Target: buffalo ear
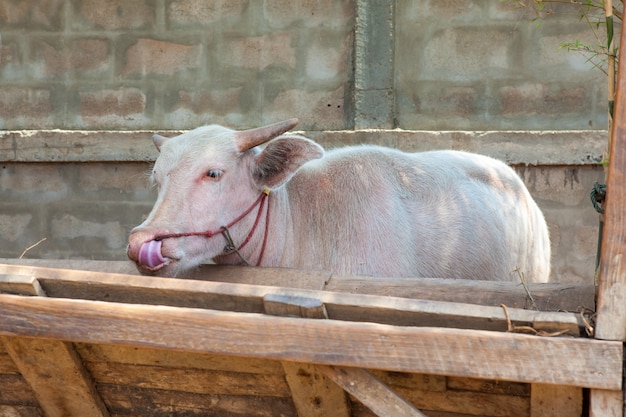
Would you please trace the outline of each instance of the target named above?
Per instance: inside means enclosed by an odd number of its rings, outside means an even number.
[[[152,138],[153,142],[155,145],[158,151],[160,152],[162,146],[166,141],[171,139],[157,134],[154,134]]]
[[[264,150],[256,157],[253,173],[254,179],[260,186],[270,188],[276,188],[287,183],[292,176],[307,162],[312,160],[321,158],[324,154],[323,148],[316,143],[303,137],[292,135],[284,135],[268,142]]]

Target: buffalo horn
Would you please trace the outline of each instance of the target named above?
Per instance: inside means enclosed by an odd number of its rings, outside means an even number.
[[[262,127],[237,132],[236,136],[236,140],[239,150],[242,152],[264,143],[275,137],[276,137],[290,130],[297,125],[298,119],[294,118],[285,121]]]

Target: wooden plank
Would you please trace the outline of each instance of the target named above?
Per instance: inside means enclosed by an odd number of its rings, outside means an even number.
[[[77,351],[84,362],[107,362],[112,363],[166,367],[185,369],[193,369],[219,371],[223,371],[235,373],[239,372],[263,374],[283,375],[283,369],[280,362],[271,360],[250,358],[241,358],[217,355],[171,351],[123,346],[95,344],[76,344]]]
[[[289,397],[289,389],[282,374],[268,374],[242,373],[196,369],[174,368],[157,366],[135,365],[101,362],[90,362],[85,365],[98,384],[118,384],[135,387],[165,390],[182,391],[199,394],[285,397]]]
[[[4,264],[9,265],[17,265],[27,267],[34,267],[56,269],[80,270],[85,271],[115,273],[133,275],[140,275],[132,261],[114,261],[98,260],[76,259],[57,259],[7,258],[0,258],[0,265]]]
[[[532,384],[531,389],[531,404],[530,417],[569,417],[582,416],[583,408],[583,396],[582,389],[578,387],[539,384]]]
[[[497,394],[472,391],[459,391],[451,389],[442,392],[438,391],[411,390],[404,388],[396,388],[397,392],[430,417],[434,415],[459,415],[464,416],[469,415],[485,417],[528,417],[530,412],[530,397],[524,396]]]
[[[330,272],[321,270],[305,270],[289,268],[265,268],[241,266],[211,265],[202,265],[201,267],[184,274],[184,278],[191,279],[246,284],[273,286],[304,289],[310,289],[321,290],[332,275]]]
[[[335,292],[354,293],[466,303],[496,306],[504,304],[510,307],[523,308],[531,306],[526,290],[518,283],[418,278],[381,278],[346,276],[332,276],[326,271],[305,271],[275,268],[233,267],[209,265],[204,265],[186,276],[191,279],[248,284],[265,285],[309,289],[323,289]],[[547,284],[529,284],[528,288],[540,311],[580,311],[582,306],[592,309],[595,303],[595,289],[593,285],[582,285],[551,283]],[[53,260],[15,259],[0,259],[0,274],[3,270],[2,264],[43,267],[47,265],[48,269],[22,269],[23,273],[29,273],[48,278],[57,278],[68,273],[49,268],[56,268],[137,275],[137,271],[132,263],[123,261]]]
[[[408,402],[391,390],[384,384],[370,373],[362,368],[357,368],[326,366],[320,366],[320,371],[346,391],[355,397],[362,403],[375,413],[378,417],[425,417],[425,415]]]
[[[263,297],[264,309],[265,313],[271,315],[287,317],[296,317],[318,319],[328,319],[328,314],[324,304],[319,299],[296,295],[273,293],[275,294],[268,294]]]
[[[6,353],[0,353],[0,374],[19,374],[19,371],[10,356]],[[0,345],[4,346],[1,342]]]
[[[304,363],[299,363],[283,361],[282,363],[285,373],[285,377],[290,388],[291,396],[293,400],[299,417],[348,417],[351,415],[348,405],[347,399],[343,390],[330,380],[319,370],[320,366]]]
[[[497,394],[526,397],[530,397],[530,384],[486,379],[461,378],[455,377],[447,377],[447,386],[449,389],[461,391],[470,391]]]
[[[351,417],[347,399],[343,390],[330,380],[320,371],[318,366],[312,364],[283,361],[282,364],[287,382],[299,417]],[[264,297],[264,309],[267,314],[278,316],[286,316],[316,319],[324,319],[328,318],[325,307],[321,301],[313,298],[286,296],[275,294],[269,294]]]
[[[293,288],[322,289],[331,276],[330,272],[319,270],[298,270],[290,268],[264,268],[240,266],[214,265],[203,265],[198,268],[187,272],[177,278],[210,281],[277,286]],[[129,261],[62,260],[32,259],[14,259],[0,258],[0,272],[2,264],[9,265],[19,265],[25,267],[48,268],[47,277],[59,276],[53,269],[99,272],[132,275],[139,275],[135,265]]]
[[[357,398],[379,416],[413,416],[420,417],[424,415],[409,404],[373,375],[363,369],[330,367],[321,365],[302,364],[282,362],[299,417],[333,416],[351,416],[346,396],[341,389],[345,390]],[[328,315],[324,305],[320,300],[314,298],[287,296],[276,294],[271,294],[263,298],[264,302],[266,313],[280,316],[290,316],[317,319],[327,319]],[[335,381],[334,385],[329,380]]]
[[[490,306],[497,306],[504,304],[510,307],[530,309],[533,305],[527,293],[530,293],[535,304],[540,311],[580,311],[583,307],[593,309],[595,302],[595,289],[593,284],[549,283],[544,284],[532,283],[528,284],[526,289],[520,284],[508,282],[496,282],[462,279],[418,278],[396,278],[374,279],[370,277],[346,276],[332,276],[324,289],[329,291],[391,296],[420,299],[476,304]]]
[[[600,390],[596,389],[591,392],[590,398],[589,415],[591,417],[621,417],[623,414],[623,409],[624,403],[623,398],[623,394],[621,390]]]
[[[0,292],[8,293],[12,294],[33,295],[46,296],[38,281],[37,278],[31,275],[13,274],[0,274]]]
[[[294,361],[329,365],[365,367],[394,371],[449,375],[620,390],[622,374],[622,344],[617,342],[570,338],[552,338],[473,330],[390,326],[381,324],[275,317],[258,314],[239,313],[161,306],[134,305],[0,294],[0,335],[43,337],[79,342],[103,343]]]
[[[0,337],[0,340],[17,368],[33,390],[40,406],[48,417],[61,416],[109,417],[108,411],[96,391],[92,381],[71,344],[62,341],[48,340],[22,339],[11,337]],[[46,295],[36,277],[22,274],[0,275],[0,290],[14,293],[45,297]]]
[[[48,417],[62,416],[99,417],[108,417],[109,413],[96,391],[90,377],[84,368],[78,356],[70,344],[62,341],[29,339],[10,337],[2,337],[1,339],[20,372],[32,388],[40,406],[45,412]]]
[[[584,324],[578,314],[541,312],[508,308],[509,319],[502,308],[391,297],[353,294],[341,294],[324,291],[281,288],[265,286],[171,279],[91,272],[4,265],[0,265],[0,271],[10,275],[21,273],[37,276],[45,292],[52,297],[64,297],[97,300],[212,309],[243,312],[264,312],[264,298],[270,294],[317,299],[322,301],[331,319],[354,321],[371,321],[387,324],[412,326],[447,327],[504,331],[508,329],[508,320],[515,326],[528,326],[548,332],[566,331],[568,335],[579,335]],[[290,271],[291,276],[295,276],[294,271]]]
[[[43,415],[41,411],[38,407],[26,406],[14,406],[0,405],[0,417],[42,417]]]
[[[411,390],[434,391],[444,392],[447,388],[447,377],[439,375],[432,375],[412,373],[394,372],[375,370],[369,370],[372,374],[384,383],[395,388],[403,388]]]
[[[619,60],[615,103],[609,153],[609,164],[607,178],[607,190],[598,277],[597,316],[596,320],[595,337],[599,339],[626,341],[626,259],[624,255],[626,251],[626,231],[624,227],[626,220],[626,125],[626,53],[623,48],[619,48]],[[609,394],[605,391],[590,390],[591,415],[608,415],[623,416],[624,392]],[[620,45],[626,45],[626,30],[621,30]]]
[[[0,400],[0,404],[7,405],[19,405],[37,407],[38,403],[32,390],[28,384],[21,375],[13,374],[15,375],[0,375]]]
[[[626,340],[626,259],[624,255],[626,250],[626,197],[626,54],[621,47],[619,53],[619,63],[611,145],[609,151],[609,165],[607,177],[607,195],[605,204],[604,227],[599,268],[599,281],[595,337],[607,340]],[[621,30],[620,45],[626,45],[626,30]]]
[[[113,415],[140,417],[166,417],[173,416],[196,417],[271,417],[275,416],[288,417],[298,417],[292,402],[290,398],[222,395],[197,394],[177,391],[155,390],[130,386],[102,384],[99,389]]]

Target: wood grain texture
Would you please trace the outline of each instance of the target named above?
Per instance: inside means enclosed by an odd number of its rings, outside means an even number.
[[[526,308],[530,306],[530,301],[525,289],[516,283],[420,278],[380,278],[349,276],[334,276],[324,271],[304,271],[291,269],[271,268],[237,267],[204,265],[196,270],[189,273],[185,278],[197,280],[276,286],[291,288],[322,289],[335,292],[364,294],[465,303],[493,306],[505,305],[515,308]],[[551,283],[547,284],[529,284],[528,288],[540,311],[580,311],[581,307],[593,308],[595,301],[595,289],[593,285],[582,285]],[[50,278],[68,274],[51,268],[137,275],[136,269],[132,263],[123,261],[55,260],[29,259],[0,259],[0,273],[3,269],[1,264],[22,266],[21,273],[34,273]],[[43,269],[29,271],[28,266],[38,267]]]
[[[449,413],[455,415],[469,415],[487,417],[525,417],[530,415],[530,398],[522,396],[497,394],[473,391],[459,391],[452,389],[441,392],[432,392],[420,390],[410,390],[403,388],[396,388],[396,392],[401,395],[430,417],[436,413]]]
[[[324,373],[319,369],[323,366],[317,366],[312,364],[283,361],[282,364],[284,368],[286,379],[291,391],[291,395],[299,417],[350,417],[351,415],[345,393],[342,389],[324,375]]]
[[[621,389],[623,344],[616,342],[571,338],[551,338],[473,330],[390,326],[381,324],[277,317],[258,314],[226,312],[164,306],[130,305],[115,303],[19,296],[0,294],[0,335],[42,337],[78,342],[103,343],[131,346],[170,349],[331,365],[365,367],[395,371],[473,377],[607,389]]]
[[[0,274],[0,292],[14,294],[31,295],[46,296],[38,281],[37,278],[31,275],[15,274]]]
[[[21,405],[25,406],[38,407],[37,400],[34,393],[29,385],[21,375],[14,374],[12,375],[0,375],[0,400],[0,404],[9,405]]]
[[[604,224],[598,278],[598,291],[596,311],[597,315],[595,333],[597,339],[625,341],[626,336],[626,230],[624,226],[626,218],[626,53],[623,48],[619,48],[619,58],[616,94],[609,153],[609,164],[607,178],[607,194],[605,204]],[[611,392],[594,390],[590,392],[590,416],[624,416],[624,386],[620,390]],[[626,30],[621,30],[620,45],[626,45]]]
[[[0,417],[44,417],[43,412],[38,407],[26,406],[16,406],[0,405]]]
[[[592,417],[622,417],[624,405],[622,390],[596,390],[591,391],[590,399],[589,416]]]
[[[342,389],[330,380],[320,371],[320,367],[313,364],[284,361],[282,363],[287,383],[299,417],[351,417],[346,394]],[[320,300],[314,298],[286,296],[278,294],[267,294],[263,300],[265,313],[277,316],[286,316],[316,319],[327,319],[328,315],[324,305]]]
[[[158,390],[121,385],[99,384],[98,389],[110,409],[113,416],[152,417],[168,417],[173,416],[196,417],[277,417],[298,417],[293,404],[290,398],[201,394],[178,391]]]
[[[475,304],[490,306],[498,306],[502,304],[515,308],[531,308],[532,302],[528,295],[530,293],[535,304],[540,311],[580,311],[583,306],[592,309],[595,303],[593,285],[554,283],[541,284],[533,283],[527,285],[528,293],[521,284],[507,282],[496,282],[462,279],[418,278],[407,278],[375,279],[366,277],[350,276],[332,276],[324,288],[329,291],[392,296],[410,298]]]
[[[157,366],[135,365],[100,362],[90,362],[85,365],[97,383],[102,384],[118,384],[143,388],[167,390],[178,390],[183,386],[185,391],[198,394],[285,397],[290,397],[290,392],[283,375],[269,374],[241,373],[195,369],[183,369]]]
[[[283,375],[283,370],[280,362],[271,360],[250,358],[241,358],[228,356],[185,352],[166,350],[97,344],[84,344],[80,343],[75,345],[78,352],[84,363],[95,362],[106,362],[112,364],[146,365],[156,367],[167,367],[191,370],[203,370],[262,374]]]
[[[332,366],[320,366],[319,369],[323,374],[356,398],[371,410],[379,417],[425,417],[425,415],[400,396],[391,390],[384,384],[374,376],[366,370],[361,368],[336,367]]]
[[[539,384],[532,384],[531,391],[531,404],[530,417],[551,417],[582,416],[583,408],[583,394],[581,388],[564,386]]]
[[[19,374],[19,371],[11,358],[5,351],[4,353],[0,353],[0,374]],[[4,344],[0,342],[0,346],[4,348]]]
[[[85,417],[108,417],[109,413],[96,391],[91,379],[73,348],[69,343],[57,340],[33,339],[9,337],[2,337],[5,347],[22,375],[31,387],[40,406],[48,417],[78,416]]]
[[[623,48],[619,48],[619,63],[611,145],[609,150],[610,156],[607,178],[607,193],[605,206],[604,225],[601,254],[599,269],[599,283],[597,309],[597,321],[595,337],[608,340],[626,340],[626,230],[624,226],[626,222],[626,54]],[[626,31],[622,30],[620,44],[626,46]]]
[[[351,294],[256,285],[145,277],[127,275],[6,265],[0,265],[0,271],[12,276],[22,274],[36,277],[47,294],[51,297],[72,298],[142,304],[164,305],[255,313],[265,313],[265,300],[268,296],[316,299],[323,304],[330,319],[350,321],[367,321],[406,326],[451,327],[484,330],[507,331],[508,321],[503,308],[494,307],[383,296]],[[528,326],[548,332],[563,331],[570,335],[579,335],[584,325],[580,315],[571,313],[541,312],[509,308],[510,323],[516,326]],[[282,274],[296,279],[298,275],[296,270],[280,270]]]

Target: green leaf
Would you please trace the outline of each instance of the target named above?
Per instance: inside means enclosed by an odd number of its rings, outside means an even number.
[[[612,15],[606,17],[607,31],[607,48],[610,48],[613,38],[613,17]]]

